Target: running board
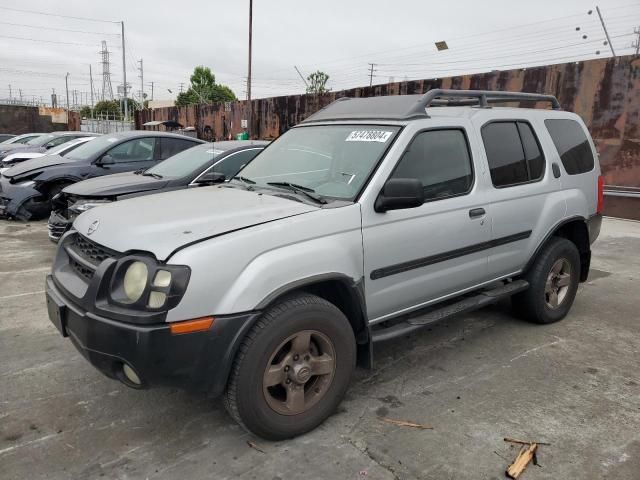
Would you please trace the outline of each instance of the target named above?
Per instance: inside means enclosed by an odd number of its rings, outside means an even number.
[[[413,332],[434,323],[496,303],[502,299],[523,291],[529,287],[529,283],[524,280],[517,280],[500,286],[490,290],[485,290],[473,296],[466,297],[455,303],[431,310],[423,315],[412,317],[400,322],[396,323],[389,327],[372,332],[372,342],[380,342],[396,338]]]

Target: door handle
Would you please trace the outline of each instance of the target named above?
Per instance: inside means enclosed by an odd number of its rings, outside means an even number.
[[[483,208],[474,208],[469,211],[469,217],[473,219],[474,218],[476,218],[484,216],[486,213],[485,209]]]

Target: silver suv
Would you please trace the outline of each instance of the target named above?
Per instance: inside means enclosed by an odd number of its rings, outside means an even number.
[[[505,92],[433,90],[422,96],[399,96],[337,100],[276,140],[230,181],[219,185],[137,198],[95,208],[79,216],[61,242],[46,286],[49,318],[100,371],[135,388],[159,385],[176,385],[225,396],[228,412],[247,429],[267,439],[284,439],[313,429],[334,411],[344,395],[356,364],[371,367],[373,343],[405,336],[437,321],[511,297],[515,312],[533,322],[550,324],[567,316],[580,282],[588,277],[592,243],[600,232],[602,185],[595,147],[580,117],[560,110],[556,97]],[[553,109],[491,108],[500,101],[519,104],[550,103]]]

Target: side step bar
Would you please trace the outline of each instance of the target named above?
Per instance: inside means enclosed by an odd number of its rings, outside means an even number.
[[[517,280],[500,286],[496,288],[482,291],[474,296],[468,296],[459,301],[452,304],[448,304],[442,307],[431,310],[422,315],[408,318],[389,327],[372,331],[372,342],[378,342],[385,341],[402,336],[420,329],[426,326],[452,317],[459,314],[466,313],[496,303],[502,299],[523,291],[529,287],[529,283],[524,280]]]

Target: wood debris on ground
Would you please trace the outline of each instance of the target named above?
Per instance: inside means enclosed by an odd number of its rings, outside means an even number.
[[[537,465],[537,450],[539,445],[550,445],[542,442],[529,442],[508,438],[504,438],[505,443],[506,442],[518,444],[522,446],[515,459],[508,467],[505,473],[508,478],[516,480],[525,470],[529,463],[533,461],[534,465]]]
[[[428,429],[430,430],[434,428],[431,426],[416,423],[403,420],[394,419],[385,417],[379,417],[380,420],[395,425],[408,427],[422,429]]]
[[[258,451],[259,452],[264,454],[266,452],[259,447],[253,442],[252,441],[248,441],[246,442],[249,447]]]

